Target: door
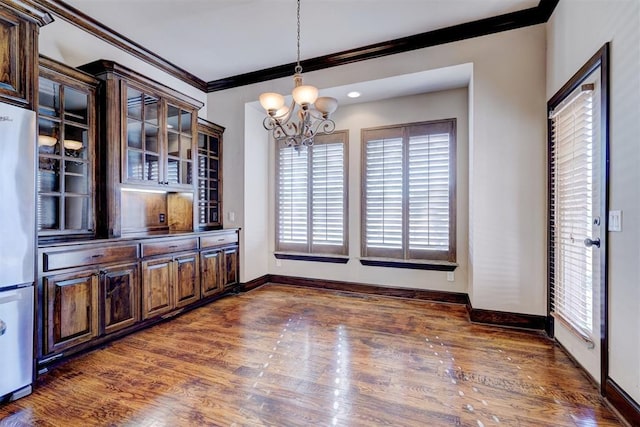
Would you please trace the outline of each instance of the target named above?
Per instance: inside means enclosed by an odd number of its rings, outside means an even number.
[[[202,296],[207,297],[215,294],[223,290],[223,287],[221,277],[221,265],[222,251],[216,249],[202,252],[201,255],[201,266],[202,270],[201,281]]]
[[[101,291],[103,307],[103,323],[104,333],[108,334],[133,325],[140,319],[138,299],[139,292],[138,273],[138,263],[110,267],[101,271]]]
[[[170,312],[174,307],[172,291],[171,285],[172,281],[172,273],[173,257],[147,261],[143,261],[142,266],[143,310],[143,318],[147,319],[152,317]]]
[[[233,248],[227,248],[223,250],[224,256],[224,264],[223,262],[224,270],[224,288],[238,283],[238,247]]]
[[[550,224],[549,302],[555,337],[588,372],[598,382],[602,381],[601,342],[604,338],[606,320],[602,314],[605,301],[606,259],[605,247],[606,237],[606,162],[606,138],[601,127],[602,120],[600,67],[595,67],[577,80],[572,90],[550,103]]]
[[[198,256],[197,252],[176,257],[174,261],[176,272],[175,282],[176,296],[176,307],[183,307],[199,300],[200,298],[199,267]]]
[[[46,353],[53,353],[89,341],[98,335],[98,276],[95,270],[51,276],[44,279],[44,287],[46,294]]]

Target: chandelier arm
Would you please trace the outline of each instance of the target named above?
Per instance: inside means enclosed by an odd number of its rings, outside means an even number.
[[[285,114],[283,114],[280,116],[274,116],[274,118],[280,122],[282,124],[286,124],[291,118],[294,111],[296,105],[294,100],[292,100],[291,104],[288,110]]]
[[[335,130],[336,126],[334,121],[330,119],[324,119],[317,122],[313,125],[314,129],[313,131],[313,135],[322,134],[332,134]]]

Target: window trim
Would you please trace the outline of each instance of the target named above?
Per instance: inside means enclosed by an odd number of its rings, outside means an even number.
[[[348,207],[349,197],[349,130],[338,130],[328,135],[316,135],[313,146],[301,148],[305,150],[311,150],[311,154],[307,159],[308,170],[307,181],[307,240],[306,244],[286,243],[281,243],[279,222],[280,214],[280,194],[279,190],[281,177],[279,165],[279,155],[281,150],[288,147],[282,143],[276,142],[275,157],[275,237],[275,251],[281,259],[295,259],[299,260],[309,256],[315,260],[327,257],[339,257],[348,256],[349,220],[349,211]],[[312,206],[313,188],[312,170],[313,154],[313,147],[317,145],[329,144],[341,141],[343,148],[343,242],[342,246],[332,245],[326,245],[313,242],[313,210]],[[285,254],[292,254],[292,257],[283,258]]]
[[[360,214],[361,264],[366,265],[378,265],[377,260],[382,258],[390,260],[386,264],[392,264],[396,267],[403,268],[416,268],[408,265],[431,265],[438,266],[444,263],[451,265],[456,263],[457,234],[456,230],[457,220],[456,210],[457,204],[457,118],[452,118],[400,124],[361,129],[361,168],[360,173],[361,183]],[[449,249],[433,257],[425,258],[411,257],[416,251],[409,248],[409,223],[408,172],[408,146],[409,128],[422,127],[438,127],[448,131],[450,136],[449,145]],[[367,239],[366,194],[367,185],[366,178],[366,145],[368,141],[367,136],[369,132],[390,135],[396,135],[401,132],[403,140],[403,159],[402,163],[403,171],[403,203],[402,246],[401,250],[392,249],[388,250],[382,249],[372,251],[366,244]],[[401,257],[397,256],[401,252]]]

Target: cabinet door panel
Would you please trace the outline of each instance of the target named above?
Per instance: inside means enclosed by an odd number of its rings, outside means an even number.
[[[55,352],[90,340],[98,335],[98,312],[97,308],[98,290],[97,274],[93,271],[53,276],[44,279],[47,306],[46,321],[47,325],[46,348],[47,353]]]
[[[199,261],[197,253],[187,254],[175,258],[176,274],[176,282],[175,286],[176,292],[176,307],[182,307],[197,301],[200,299],[199,266]]]
[[[115,266],[102,271],[102,291],[104,307],[103,327],[106,334],[108,334],[135,324],[140,318],[138,299],[139,292],[138,273],[138,264],[128,264],[127,265]]]
[[[142,265],[143,299],[143,318],[147,319],[157,315],[163,314],[172,310],[174,306],[171,284],[172,268],[173,261],[171,257],[162,259],[149,261],[143,261]]]
[[[238,248],[237,247],[233,248],[228,248],[224,250],[224,287],[230,286],[238,282]]]
[[[221,267],[222,251],[218,250],[214,250],[210,251],[201,252],[201,282],[202,296],[207,297],[215,294],[219,292],[223,289],[223,284],[221,278]]]

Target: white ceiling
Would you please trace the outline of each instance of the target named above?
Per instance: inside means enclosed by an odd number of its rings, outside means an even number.
[[[296,58],[296,0],[65,0],[65,2],[147,49],[204,80],[210,81],[293,62]],[[301,0],[301,56],[303,60],[407,36],[537,6],[538,0]]]

